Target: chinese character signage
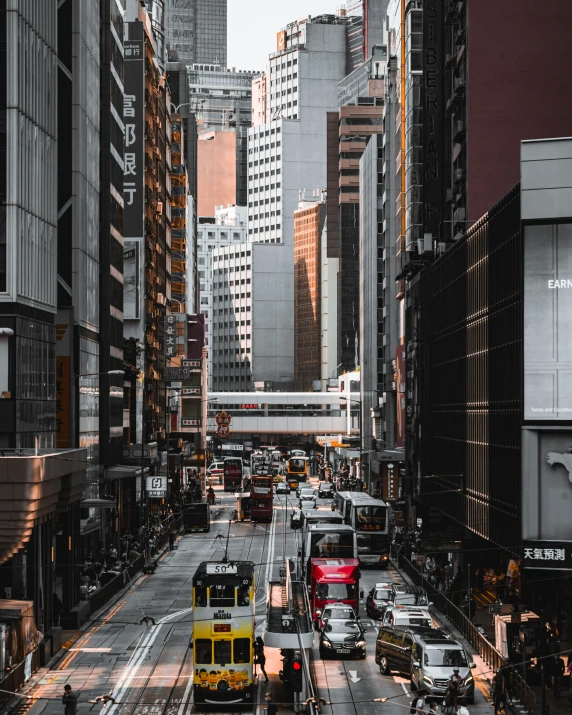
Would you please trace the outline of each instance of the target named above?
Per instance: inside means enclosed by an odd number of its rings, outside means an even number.
[[[177,319],[176,315],[167,315],[165,318],[165,329],[164,331],[165,335],[164,339],[165,357],[168,364],[177,354]]]
[[[572,542],[523,541],[523,554],[522,567],[530,569],[572,570]]]
[[[152,476],[146,478],[146,490],[149,498],[157,498],[162,499],[167,497],[167,476]]]
[[[230,424],[232,420],[232,416],[227,411],[222,411],[216,415],[215,420],[217,427],[217,433],[219,436],[226,437],[230,432]]]
[[[383,500],[397,500],[399,497],[399,471],[398,464],[390,463],[382,463],[383,487]]]
[[[124,180],[123,192],[124,202],[124,235],[126,239],[143,238],[144,204],[144,148],[145,144],[144,131],[144,52],[143,27],[139,21],[126,23],[127,38],[124,43],[125,58],[124,65],[125,92],[124,97],[123,119],[125,127]]]

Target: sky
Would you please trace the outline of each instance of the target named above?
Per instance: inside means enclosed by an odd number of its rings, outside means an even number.
[[[309,15],[315,16],[326,13],[334,14],[338,6],[343,4],[343,0],[228,0],[228,52],[227,65],[238,69],[253,70],[263,70],[268,63],[268,55],[276,50],[276,34],[283,27],[293,21]]]

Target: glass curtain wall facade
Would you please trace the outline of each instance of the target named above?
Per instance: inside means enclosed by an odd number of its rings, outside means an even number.
[[[170,59],[183,62],[188,66],[198,63],[216,64],[226,67],[227,61],[227,0],[165,0],[165,26],[166,48]]]

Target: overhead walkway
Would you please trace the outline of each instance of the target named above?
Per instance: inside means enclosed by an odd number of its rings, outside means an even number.
[[[233,434],[300,434],[319,435],[359,434],[359,393],[318,392],[295,393],[289,392],[213,392],[208,395],[209,406],[207,431],[211,434],[215,433],[217,428],[215,420],[216,414],[224,409],[232,415],[231,430]],[[348,396],[350,403],[350,415],[346,410]]]

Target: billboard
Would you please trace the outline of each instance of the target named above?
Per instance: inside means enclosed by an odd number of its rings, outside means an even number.
[[[524,419],[528,421],[572,421],[572,224],[546,224],[524,227]]]
[[[525,428],[523,432],[522,447],[522,458],[523,540],[551,542],[572,542],[572,429],[545,428],[541,429]]]
[[[142,22],[134,21],[125,24],[126,36],[124,43],[124,100],[123,117],[125,129],[124,178],[123,194],[124,200],[124,235],[126,239],[143,237],[144,204],[144,181],[145,175],[144,152],[145,147],[144,126],[144,50],[143,27]]]
[[[187,339],[187,357],[193,359],[201,359],[203,347],[205,346],[205,337],[206,331],[205,318],[205,314],[193,314],[188,316]]]

